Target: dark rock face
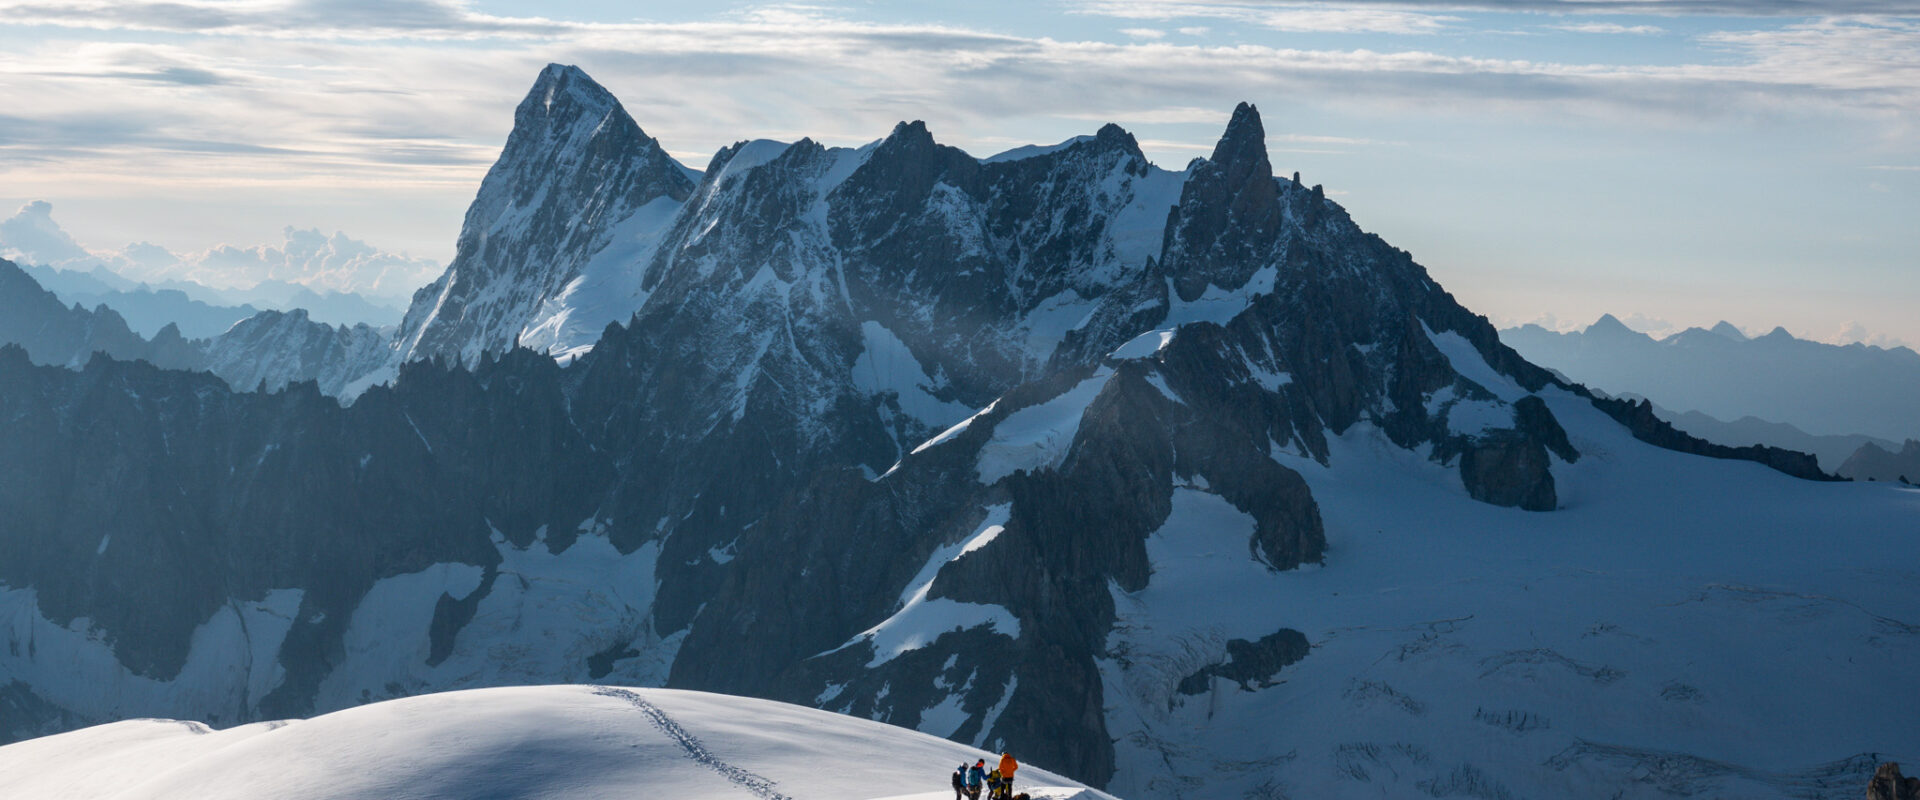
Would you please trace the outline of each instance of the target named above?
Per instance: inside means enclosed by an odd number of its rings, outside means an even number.
[[[1265,131],[1257,110],[1244,102],[1235,109],[1227,128],[1209,159],[1195,167],[1184,189],[1177,223],[1168,227],[1165,259],[1181,300],[1197,300],[1207,285],[1237,287],[1270,262],[1272,250],[1283,233],[1285,209],[1280,198],[1281,184],[1275,181],[1265,146]],[[1304,209],[1309,213],[1317,210],[1313,204]]]
[[[1211,690],[1215,679],[1233,681],[1245,692],[1273,686],[1273,678],[1285,667],[1306,657],[1311,647],[1303,633],[1288,629],[1284,629],[1254,641],[1232,639],[1225,644],[1230,658],[1222,663],[1209,665],[1183,679],[1179,685],[1181,694],[1198,695]]]
[[[1754,461],[1795,477],[1811,480],[1843,480],[1821,470],[1816,459],[1809,454],[1758,445],[1737,448],[1714,444],[1679,431],[1669,423],[1656,417],[1650,401],[1642,400],[1637,403],[1628,400],[1597,398],[1592,399],[1595,406],[1627,427],[1637,439],[1661,447],[1680,452],[1717,458]]]
[[[0,742],[12,742],[62,732],[85,724],[65,710],[47,701],[34,692],[31,686],[19,680],[13,680],[0,689]]]
[[[1904,777],[1897,763],[1887,762],[1879,765],[1869,783],[1866,795],[1869,800],[1920,800],[1920,778]]]
[[[1545,449],[1539,442],[1521,435],[1506,434],[1482,438],[1468,447],[1462,456],[1460,466],[1463,481],[1473,499],[1495,505],[1515,507],[1533,511],[1549,511],[1555,509],[1557,499]]]

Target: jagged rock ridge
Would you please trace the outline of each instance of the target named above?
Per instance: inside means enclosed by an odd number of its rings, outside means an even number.
[[[708,688],[805,702],[1020,752],[1084,780],[1145,788],[1219,769],[1175,752],[1166,738],[1223,689],[1270,698],[1331,634],[1273,607],[1222,614],[1248,596],[1205,599],[1216,586],[1281,597],[1309,565],[1340,565],[1331,533],[1356,529],[1351,503],[1331,522],[1321,487],[1372,470],[1372,450],[1476,513],[1549,517],[1562,505],[1561,476],[1602,471],[1580,442],[1601,442],[1603,459],[1639,445],[1577,388],[1522,360],[1405,254],[1359,228],[1323,191],[1272,175],[1257,109],[1238,107],[1213,156],[1180,174],[1154,168],[1119,127],[1014,158],[976,160],[910,122],[863,149],[752,141],[723,149],[694,180],[578,70],[550,66],[518,110],[514,135],[474,203],[455,264],[417,297],[388,365],[395,379],[345,407],[303,384],[275,394],[235,393],[208,379],[99,358],[77,372],[32,367],[18,350],[0,351],[0,414],[23,435],[0,445],[0,504],[21,523],[0,535],[0,598],[15,610],[2,669],[22,687],[1,724],[15,734],[121,713],[248,719],[334,708],[402,694],[485,684],[587,680]],[[33,648],[55,648],[92,677],[77,686]],[[576,322],[628,310],[585,341]],[[1190,561],[1231,573],[1227,582],[1188,570]],[[1685,449],[1693,441],[1669,430],[1650,438]],[[112,686],[123,705],[103,706],[96,686]]]

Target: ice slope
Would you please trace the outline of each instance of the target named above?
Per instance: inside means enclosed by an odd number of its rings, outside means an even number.
[[[147,719],[125,721],[0,747],[0,796],[49,800],[277,798],[599,798],[664,797],[688,800],[753,797],[775,800],[942,797],[952,768],[990,754],[957,743],[878,723],[775,702],[687,691],[560,685],[451,692],[383,702],[304,720],[260,723],[216,732],[198,723]],[[1096,800],[1109,796],[1029,765],[1018,771],[1023,791],[1054,800]]]
[[[1143,591],[1113,590],[1120,619],[1110,637],[1102,670],[1121,769],[1108,789],[1125,796],[1258,796],[1672,797],[1676,796],[1855,797],[1876,761],[1920,758],[1920,735],[1896,709],[1920,708],[1912,665],[1920,660],[1920,489],[1801,481],[1754,464],[1695,457],[1647,446],[1579,397],[1553,388],[1541,393],[1583,457],[1577,464],[1554,461],[1563,507],[1549,514],[1494,507],[1468,499],[1456,473],[1416,452],[1400,449],[1365,422],[1332,439],[1328,464],[1281,455],[1308,480],[1327,525],[1326,565],[1279,574],[1264,570],[1244,552],[1251,519],[1199,485],[1176,490],[1173,513],[1148,543],[1154,576]],[[1312,653],[1279,673],[1277,686],[1250,690],[1218,677],[1198,696],[1177,693],[1177,682],[1224,655],[1226,639],[1255,639],[1283,626],[1306,634]],[[1235,597],[1233,614],[1220,614],[1219,597]]]

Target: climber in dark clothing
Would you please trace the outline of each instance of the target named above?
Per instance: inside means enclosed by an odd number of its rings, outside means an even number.
[[[951,780],[952,787],[956,793],[955,800],[968,800],[966,789],[966,778],[969,768],[964,762],[952,773]]]

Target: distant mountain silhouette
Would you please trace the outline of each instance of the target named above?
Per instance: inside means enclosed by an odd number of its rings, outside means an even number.
[[[1558,333],[1532,324],[1500,331],[1502,340],[1526,358],[1590,386],[1614,394],[1637,394],[1678,412],[1696,411],[1721,420],[1751,418],[1788,424],[1814,436],[1855,435],[1898,441],[1920,436],[1920,355],[1907,347],[1885,348],[1860,344],[1838,346],[1796,338],[1781,327],[1750,340],[1724,321],[1711,329],[1691,328],[1659,340],[1630,329],[1609,313],[1581,332]]]
[[[1909,439],[1896,451],[1873,442],[1866,443],[1840,466],[1838,474],[1857,480],[1920,482],[1920,441]]]
[[[1735,447],[1760,444],[1814,454],[1824,469],[1832,473],[1863,447],[1873,445],[1888,449],[1898,449],[1901,445],[1895,441],[1860,435],[1818,435],[1810,434],[1788,423],[1773,422],[1749,416],[1732,421],[1725,421],[1698,411],[1676,412],[1656,406],[1656,414],[1672,423],[1677,428],[1714,443]]]
[[[133,331],[149,339],[169,324],[175,324],[183,335],[193,340],[221,335],[236,323],[267,309],[289,310],[297,308],[306,310],[313,321],[348,326],[364,323],[377,328],[398,324],[403,311],[356,294],[331,291],[320,293],[301,285],[269,280],[249,290],[220,290],[183,280],[172,280],[157,285],[132,281],[102,266],[86,271],[21,264],[21,268],[45,289],[59,296],[63,302],[90,308],[103,305],[117,311]]]

